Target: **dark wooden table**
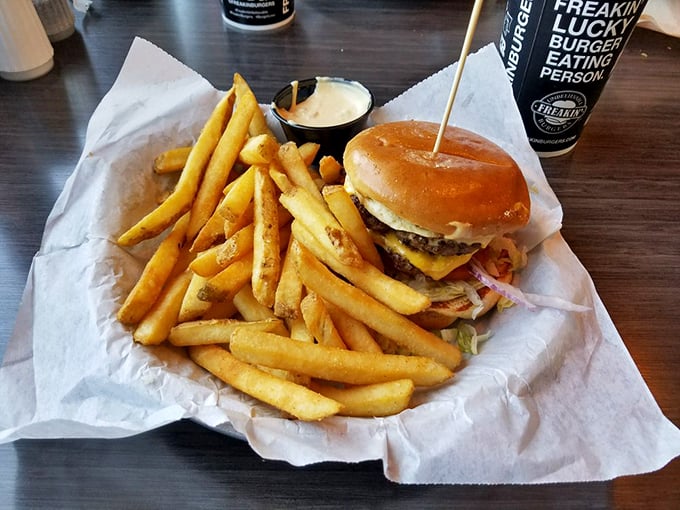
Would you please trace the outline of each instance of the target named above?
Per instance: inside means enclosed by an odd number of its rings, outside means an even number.
[[[96,1],[87,17],[77,15],[77,34],[55,45],[55,69],[41,79],[24,83],[0,81],[0,356],[11,333],[31,259],[38,248],[47,215],[81,154],[88,119],[115,79],[135,35],[143,36],[177,57],[220,88],[226,88],[236,70],[248,80],[261,102],[268,102],[278,88],[295,76],[347,75],[366,83],[380,105],[458,57],[472,1],[298,1],[295,23],[285,29],[266,33],[245,33],[224,27],[217,0]],[[0,446],[0,508],[205,508],[360,507],[421,508],[432,507],[551,508],[618,507],[671,508],[680,502],[680,461],[676,459],[659,472],[598,483],[531,486],[400,486],[385,480],[378,461],[351,465],[329,463],[302,468],[260,459],[245,442],[215,433],[190,422],[182,422],[123,440],[24,440]],[[680,40],[637,28],[576,150],[567,156],[542,162],[545,171],[564,208],[563,236],[591,274],[603,300],[662,411],[676,424],[680,424],[680,346],[678,342],[677,295],[680,285],[680,111]],[[504,1],[486,1],[473,48],[498,40]]]

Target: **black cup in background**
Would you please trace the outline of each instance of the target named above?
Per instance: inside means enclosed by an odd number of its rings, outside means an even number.
[[[359,87],[369,95],[369,105],[365,113],[356,119],[340,125],[324,127],[313,127],[301,125],[290,121],[281,116],[277,110],[278,108],[289,109],[292,101],[292,85],[290,84],[280,90],[274,97],[271,109],[273,114],[280,124],[287,139],[299,145],[309,142],[318,143],[320,147],[315,163],[324,155],[333,156],[338,162],[342,163],[342,158],[345,146],[349,140],[366,127],[366,123],[374,105],[374,98],[370,90],[357,82],[342,78],[323,78],[335,81],[339,81]],[[298,89],[297,102],[301,103],[313,93],[317,84],[317,78],[310,78],[298,81]]]

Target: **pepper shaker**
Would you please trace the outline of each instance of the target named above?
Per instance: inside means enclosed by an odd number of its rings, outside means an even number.
[[[75,32],[75,19],[72,8],[67,0],[32,0],[39,17],[51,42],[60,41],[67,38]]]

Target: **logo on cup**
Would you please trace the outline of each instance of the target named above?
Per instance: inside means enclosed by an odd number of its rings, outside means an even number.
[[[586,96],[580,92],[574,91],[560,91],[546,95],[542,99],[534,101],[531,106],[535,125],[544,133],[552,134],[564,132],[586,115],[587,107]]]

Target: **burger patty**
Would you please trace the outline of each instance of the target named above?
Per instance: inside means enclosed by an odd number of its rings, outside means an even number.
[[[421,276],[426,277],[424,273],[410,262],[407,258],[395,252],[379,247],[378,248],[382,258],[385,262],[385,273],[393,277],[402,274],[409,275],[413,277]]]
[[[352,195],[352,199],[358,209],[367,228],[381,234],[385,234],[391,231],[395,232],[399,240],[406,245],[415,250],[426,252],[435,255],[451,256],[471,253],[481,248],[481,243],[468,244],[440,237],[427,237],[415,233],[393,229],[371,214],[363,205],[355,195]]]

